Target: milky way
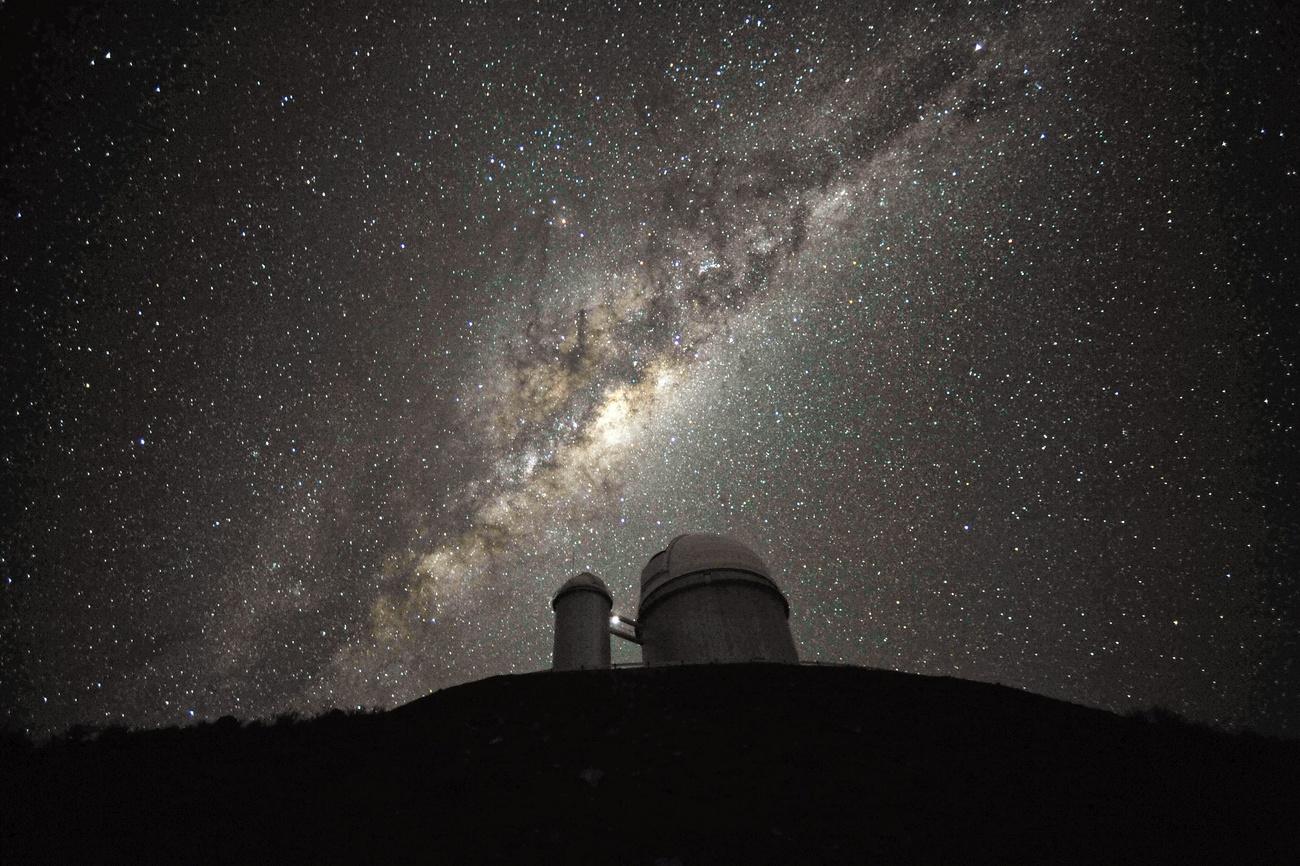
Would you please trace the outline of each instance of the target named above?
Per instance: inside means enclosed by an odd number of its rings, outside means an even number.
[[[10,69],[2,254],[9,312],[4,580],[3,701],[12,719],[35,730],[78,722],[144,724],[400,703],[449,684],[548,665],[552,591],[577,569],[600,573],[630,615],[641,564],[680,531],[725,531],[760,550],[789,596],[801,657],[987,680],[1116,710],[1159,704],[1201,720],[1295,732],[1295,464],[1286,444],[1294,434],[1292,261],[1274,245],[1297,183],[1295,116],[1282,113],[1285,46],[1250,5],[1219,21],[1166,4],[1034,3],[998,10],[944,3],[928,7],[431,5],[271,11],[239,3],[193,13],[96,9],[41,20],[8,12],[27,66]]]

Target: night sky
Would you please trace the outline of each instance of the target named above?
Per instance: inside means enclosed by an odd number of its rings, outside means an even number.
[[[79,723],[145,725],[402,703],[453,683],[549,666],[553,591],[577,569],[603,576],[621,613],[634,615],[640,566],[681,531],[723,531],[755,547],[788,595],[802,658],[985,680],[1118,711],[1160,705],[1196,720],[1300,736],[1297,654],[1297,204],[1300,200],[1299,43],[1295,12],[1266,3],[877,4],[177,3],[0,4],[5,99],[0,134],[1,443],[0,709],[33,733]]]

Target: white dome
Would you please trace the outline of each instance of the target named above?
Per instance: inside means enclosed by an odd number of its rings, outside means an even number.
[[[588,591],[597,593],[612,601],[612,596],[605,584],[600,578],[589,572],[582,572],[572,577],[562,585],[553,598],[552,607],[562,596],[575,591]]]
[[[760,660],[794,663],[798,658],[789,627],[789,604],[762,559],[752,550],[736,540],[715,534],[693,533],[678,536],[648,562],[642,573],[637,632],[646,664],[744,662]]]
[[[693,533],[678,536],[669,543],[666,549],[653,556],[642,571],[640,593],[640,610],[644,611],[666,592],[671,593],[693,583],[679,580],[708,572],[729,572],[736,576],[747,575],[750,581],[764,585],[780,596],[784,605],[785,600],[762,559],[746,546],[730,538],[715,534]]]
[[[720,535],[703,533],[682,534],[671,541],[664,553],[664,561],[660,567],[667,572],[667,580],[703,571],[728,570],[753,573],[771,580],[771,575],[766,565],[760,557],[747,547],[732,539]]]

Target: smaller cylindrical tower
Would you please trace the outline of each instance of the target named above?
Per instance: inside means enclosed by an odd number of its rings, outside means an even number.
[[[552,601],[552,607],[555,613],[553,670],[569,670],[610,667],[610,644],[609,631],[612,606],[612,596],[604,583],[594,574],[583,572],[569,579],[557,592]]]

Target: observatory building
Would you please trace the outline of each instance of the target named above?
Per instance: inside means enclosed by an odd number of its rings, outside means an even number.
[[[612,596],[601,579],[588,572],[583,572],[569,579],[556,594],[552,602],[555,617],[553,670],[567,670],[610,667],[609,627],[611,622]]]
[[[709,534],[685,534],[673,539],[664,550],[654,555],[641,572],[639,610],[635,621],[611,613],[613,599],[602,580],[585,572],[570,579],[557,592],[552,603],[556,618],[553,670],[609,667],[610,662],[609,633],[640,644],[645,665],[766,661],[795,663],[798,659],[788,622],[789,604],[761,558],[745,546],[727,537]]]

